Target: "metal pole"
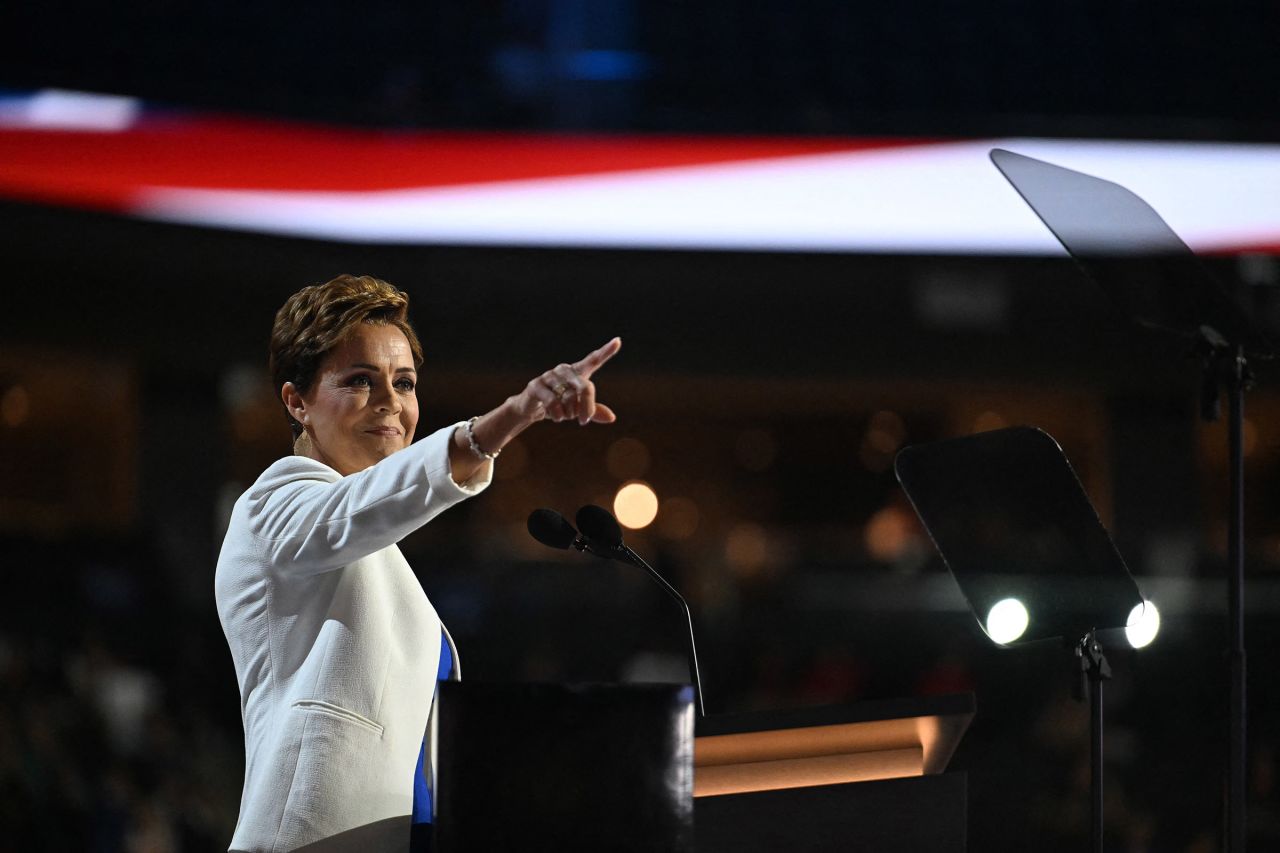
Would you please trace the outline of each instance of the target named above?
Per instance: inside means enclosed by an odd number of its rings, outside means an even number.
[[[1096,678],[1091,675],[1091,803],[1091,848],[1094,853],[1102,853],[1103,849],[1103,704],[1103,686],[1101,678]]]
[[[1248,375],[1243,349],[1239,347],[1232,358],[1227,379],[1229,406],[1229,459],[1230,469],[1229,596],[1230,644],[1229,659],[1230,679],[1230,722],[1227,794],[1227,853],[1243,853],[1246,849],[1246,748],[1247,744],[1246,665],[1243,607],[1244,557],[1244,528],[1243,397]]]

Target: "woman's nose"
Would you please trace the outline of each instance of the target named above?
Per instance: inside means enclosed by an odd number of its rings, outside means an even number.
[[[393,413],[397,413],[401,410],[402,406],[393,386],[389,384],[384,384],[378,386],[374,401],[375,408],[379,411],[385,411]]]

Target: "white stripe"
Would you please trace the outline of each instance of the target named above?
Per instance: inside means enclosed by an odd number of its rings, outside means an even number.
[[[1280,240],[1280,146],[1015,139],[952,143],[776,158],[766,160],[450,187],[368,192],[300,192],[201,190],[155,187],[141,191],[133,212],[152,219],[294,236],[361,242],[831,251],[1062,254],[1062,249],[987,159],[990,147],[1002,147],[1123,184],[1146,199],[1193,248],[1206,251]]]
[[[142,102],[135,98],[47,88],[33,94],[9,98],[0,98],[0,128],[16,128],[38,130],[106,132],[122,132],[132,127],[142,113]]]

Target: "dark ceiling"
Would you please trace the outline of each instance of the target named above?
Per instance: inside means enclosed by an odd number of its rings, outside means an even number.
[[[299,5],[204,0],[97,4],[71,2],[9,4],[3,12],[10,41],[0,58],[0,87],[63,87],[137,95],[167,103],[376,125],[806,134],[1041,135],[1279,139],[1280,52],[1274,50],[1280,7],[1265,0],[1242,0],[1227,4],[1169,4],[1146,0],[1041,4],[1004,0],[976,4],[807,2],[580,0],[510,0],[406,4],[397,0],[335,0]]]

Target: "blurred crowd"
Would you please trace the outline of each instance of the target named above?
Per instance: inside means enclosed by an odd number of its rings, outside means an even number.
[[[242,735],[234,673],[212,608],[183,608],[165,582],[166,574],[144,538],[130,541],[5,541],[3,552],[18,594],[8,595],[0,627],[0,810],[4,849],[136,853],[225,851],[236,819],[243,767]],[[731,605],[704,600],[696,606],[709,712],[841,704],[864,699],[974,691],[979,711],[950,767],[969,775],[970,846],[976,850],[1079,850],[1086,843],[1088,822],[1088,706],[1071,698],[1070,657],[1057,645],[1000,650],[983,638],[967,613],[795,613],[795,575],[743,586]],[[1142,652],[1116,649],[1109,654],[1117,677],[1108,683],[1106,732],[1108,849],[1133,853],[1217,851],[1225,712],[1213,624],[1180,624],[1174,615],[1161,642]],[[601,577],[600,585],[622,587],[594,601],[597,613],[558,630],[532,590],[545,585],[543,602],[575,594],[557,587],[556,567],[457,566],[424,580],[458,637],[471,677],[492,680],[676,680],[683,676],[678,613],[639,576]],[[1280,840],[1277,727],[1265,711],[1277,697],[1268,677],[1275,631],[1270,619],[1255,619],[1250,827],[1257,850]],[[547,577],[520,584],[541,570]]]
[[[191,624],[172,608],[144,548],[101,542],[58,545],[6,541],[5,560],[22,593],[7,596],[0,631],[0,822],[4,829],[3,848],[18,851],[90,851],[94,853],[160,853],[225,850],[236,816],[243,759],[236,700],[229,658],[215,645],[217,624]]]

